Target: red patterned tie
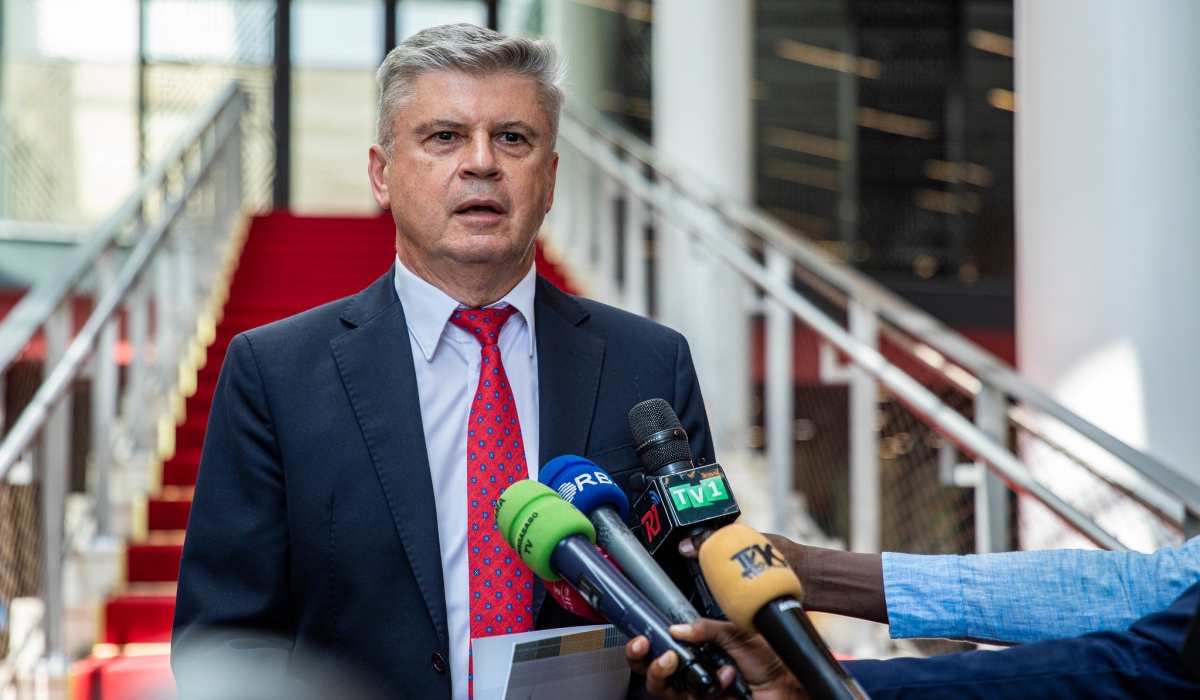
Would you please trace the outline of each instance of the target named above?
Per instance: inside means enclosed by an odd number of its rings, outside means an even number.
[[[468,549],[471,639],[533,630],[532,592],[533,575],[503,540],[493,517],[496,500],[510,484],[528,477],[515,399],[502,363],[498,340],[502,326],[516,311],[515,307],[457,310],[449,320],[476,338],[482,345],[479,383],[472,402],[467,431],[467,455]],[[473,678],[469,675],[469,695],[473,698]]]

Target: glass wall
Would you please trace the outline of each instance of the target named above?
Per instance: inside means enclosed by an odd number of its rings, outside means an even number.
[[[247,199],[252,208],[269,208],[274,167],[273,107],[275,0],[7,0],[4,4],[0,86],[0,220],[68,223],[77,234],[112,211],[134,186],[143,163],[153,163],[173,141],[190,116],[226,84],[237,78],[252,96],[247,171]],[[366,176],[367,150],[374,140],[377,95],[373,75],[384,55],[384,0],[292,0],[292,208],[300,213],[377,213]],[[402,0],[397,15],[397,34],[402,39],[423,28],[449,22],[487,23],[487,4],[478,0]]]
[[[144,162],[152,162],[172,142],[190,115],[231,79],[241,79],[254,98],[252,119],[269,125],[274,2],[267,0],[11,0],[4,4],[4,33],[0,104],[2,142],[0,164],[3,177],[0,218],[85,225],[106,216],[130,191]],[[252,143],[246,194],[252,204],[266,205],[272,157],[269,133],[257,128],[262,137]]]

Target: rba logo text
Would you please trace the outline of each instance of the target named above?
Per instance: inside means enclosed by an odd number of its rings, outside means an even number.
[[[559,486],[557,491],[561,498],[568,502],[572,502],[575,495],[579,492],[585,489],[587,485],[596,486],[603,484],[612,485],[613,483],[610,477],[604,471],[595,471],[595,472],[581,474],[570,481],[566,481]]]

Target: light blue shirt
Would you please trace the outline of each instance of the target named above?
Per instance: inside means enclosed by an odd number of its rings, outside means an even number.
[[[891,637],[896,638],[936,637],[994,643],[1026,643],[1049,639],[1072,637],[1103,630],[1125,630],[1140,617],[1165,609],[1189,587],[1200,581],[1200,536],[1177,548],[1162,548],[1151,554],[1110,552],[1091,550],[1050,550],[962,556],[883,554],[883,570]]]

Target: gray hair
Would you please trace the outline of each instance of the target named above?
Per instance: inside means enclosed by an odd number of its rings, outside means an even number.
[[[405,40],[388,54],[376,74],[379,92],[379,102],[377,122],[377,142],[391,156],[393,141],[393,124],[397,110],[413,98],[413,81],[422,74],[442,70],[458,70],[474,76],[482,76],[503,73],[534,77],[537,82],[539,104],[551,122],[551,144],[556,138],[560,114],[566,98],[563,86],[566,64],[552,43],[548,41],[506,36],[495,31],[464,23],[440,26],[422,30]]]

